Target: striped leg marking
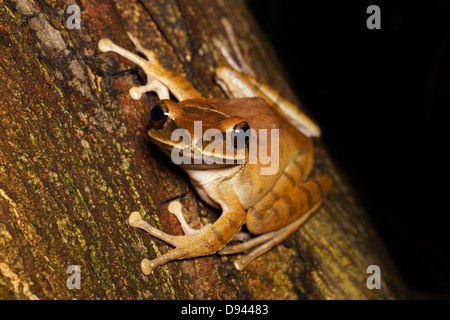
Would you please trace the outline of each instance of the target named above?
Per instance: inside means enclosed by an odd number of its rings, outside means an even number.
[[[325,199],[327,195],[332,189],[332,181],[328,174],[300,184],[292,189],[282,197],[273,203],[272,207],[262,213],[249,210],[247,217],[247,222],[249,230],[253,233],[263,234],[240,244],[227,246],[218,253],[220,254],[229,254],[241,252],[254,248],[235,263],[236,268],[241,270],[253,260],[288,238],[292,234],[317,210]]]

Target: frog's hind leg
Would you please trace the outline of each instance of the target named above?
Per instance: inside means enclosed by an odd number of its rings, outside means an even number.
[[[265,200],[263,197],[263,203],[259,203],[247,213],[247,224],[248,228],[252,233],[261,235],[248,241],[235,245],[230,245],[221,250],[218,254],[229,254],[246,251],[255,248],[235,263],[236,269],[241,270],[256,258],[269,250],[283,241],[296,231],[320,206],[332,188],[332,181],[329,176],[325,175],[314,179],[301,183],[280,197],[271,197],[269,194]]]
[[[235,268],[241,271],[252,261],[263,254],[284,241],[300,227],[320,205],[322,203],[319,203],[300,218],[283,228],[275,231],[269,232],[247,241],[236,245],[227,246],[217,253],[222,255],[243,252],[253,248],[253,250],[243,256],[234,262]]]

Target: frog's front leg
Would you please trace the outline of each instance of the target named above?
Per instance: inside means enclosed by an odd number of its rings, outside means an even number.
[[[262,82],[253,76],[254,72],[245,61],[244,56],[241,51],[238,44],[231,25],[225,18],[221,21],[224,26],[233,52],[238,61],[235,61],[229,51],[223,43],[217,39],[214,39],[215,46],[219,49],[226,60],[231,67],[225,66],[221,66],[215,69],[215,77],[216,81],[230,98],[240,98],[259,97],[264,99],[275,108],[281,109],[280,115],[284,116],[290,122],[300,131],[305,135],[309,137],[319,137],[321,133],[319,126],[303,112],[293,103],[281,96],[279,92],[270,86]]]
[[[154,52],[142,47],[137,39],[129,34],[130,38],[134,44],[138,52],[141,52],[147,59],[147,60],[121,47],[114,43],[109,39],[105,38],[100,40],[98,44],[100,51],[105,52],[113,51],[133,62],[142,68],[148,78],[148,82],[145,86],[130,88],[130,94],[133,99],[139,99],[144,92],[156,91],[160,99],[164,99],[169,97],[167,90],[161,87],[168,88],[179,101],[189,99],[198,98],[202,98],[201,94],[185,79],[182,76],[175,72],[170,70],[166,70],[159,62]]]
[[[142,219],[138,212],[133,212],[128,219],[130,226],[139,228],[149,233],[155,237],[166,242],[175,247],[175,248],[164,254],[152,260],[143,259],[141,263],[141,270],[145,275],[149,275],[153,269],[170,261],[177,259],[183,259],[213,254],[223,248],[238,233],[245,221],[246,217],[246,213],[239,201],[236,195],[230,188],[222,187],[218,192],[225,201],[222,207],[223,213],[215,223],[207,225],[202,228],[197,230],[190,227],[185,220],[181,212],[181,205],[176,202],[172,202],[169,209],[176,216],[180,223],[185,234],[184,236],[176,236],[170,235],[152,226]],[[227,189],[226,193],[223,189]]]
[[[236,269],[241,270],[256,258],[269,250],[283,241],[296,231],[320,206],[328,194],[332,189],[333,184],[331,179],[327,174],[293,186],[289,191],[284,194],[280,195],[270,193],[247,212],[247,226],[251,233],[262,235],[237,245],[230,245],[221,250],[218,254],[229,254],[246,251],[255,247],[252,251],[245,255],[239,260],[235,262]],[[284,184],[283,180],[280,180],[279,184]]]

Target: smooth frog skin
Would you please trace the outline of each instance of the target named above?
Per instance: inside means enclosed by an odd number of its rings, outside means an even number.
[[[168,209],[177,216],[186,235],[180,236],[169,235],[153,227],[143,220],[138,212],[133,212],[129,219],[130,225],[145,230],[154,236],[174,246],[172,250],[152,260],[143,259],[141,269],[147,276],[156,267],[175,259],[183,259],[216,253],[227,254],[252,250],[234,264],[240,271],[254,259],[289,237],[321,204],[332,189],[332,179],[326,175],[310,180],[306,180],[314,165],[312,137],[321,135],[319,127],[294,105],[279,95],[274,89],[250,76],[228,67],[216,68],[216,80],[231,99],[206,99],[188,82],[177,73],[164,69],[159,63],[154,52],[145,49],[130,35],[137,49],[147,60],[118,46],[108,39],[102,39],[99,43],[100,50],[104,52],[113,51],[139,65],[149,77],[146,86],[131,88],[130,93],[134,99],[139,99],[142,94],[149,91],[156,91],[162,100],[152,109],[153,126],[148,132],[151,140],[169,156],[175,147],[179,151],[187,148],[191,151],[197,150],[203,157],[223,160],[223,164],[190,163],[180,165],[186,171],[199,196],[208,204],[223,209],[219,220],[198,230],[191,229],[183,217],[180,204],[174,201]],[[261,163],[259,157],[255,163],[249,162],[249,145],[245,147],[244,157],[237,155],[237,150],[231,145],[232,154],[207,151],[204,144],[193,138],[190,144],[180,146],[178,141],[172,141],[172,133],[178,129],[184,129],[194,138],[194,121],[202,121],[202,133],[213,128],[228,136],[239,130],[251,128],[253,142],[265,144],[268,151],[277,143],[278,157],[272,157],[273,165],[279,169],[273,174],[263,175],[261,169],[270,165]],[[260,235],[238,244],[226,245],[233,240],[241,240],[242,233],[237,234],[245,223],[252,234]],[[272,141],[271,134],[267,134],[267,141],[257,134],[260,129],[278,129],[279,138]],[[230,146],[232,139],[223,139],[223,150]],[[174,95],[178,102],[169,100],[169,91]],[[225,163],[227,159],[235,162]]]

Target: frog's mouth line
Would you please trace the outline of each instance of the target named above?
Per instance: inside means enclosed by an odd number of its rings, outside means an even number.
[[[182,162],[189,165],[211,165],[219,166],[244,164],[248,156],[248,149],[236,149],[227,145],[220,149],[211,145],[214,142],[207,139],[204,145],[202,138],[195,142],[195,145],[183,143],[186,140],[178,141],[162,142],[157,138],[153,137],[149,131],[149,137],[151,142],[159,147],[166,155],[170,157],[175,164],[179,164]],[[214,153],[212,154],[204,149],[210,147]],[[222,141],[217,144],[222,146]]]
[[[246,163],[246,157],[240,158],[225,158],[219,155],[220,156],[204,155],[199,149],[197,153],[193,151],[189,148],[182,149],[158,143],[159,148],[169,157],[171,158],[173,163],[179,165],[184,165],[195,168],[195,167],[202,168],[215,168],[229,166],[233,166]]]
[[[228,167],[240,165],[253,164],[258,164],[261,170],[261,175],[275,175],[279,168],[279,134],[278,129],[271,129],[270,132],[270,156],[268,152],[267,143],[260,144],[268,137],[266,129],[259,134],[264,134],[262,139],[258,139],[255,133],[250,135],[249,143],[245,148],[238,150],[233,148],[233,152],[228,153],[229,150],[225,149],[225,154],[223,149],[217,149],[213,147],[205,151],[205,147],[209,147],[210,144],[202,145],[202,140],[198,140],[195,146],[182,140],[180,141],[174,141],[170,140],[170,143],[165,143],[154,137],[149,133],[150,140],[162,150],[171,159],[174,164],[179,165],[184,168],[195,170],[198,169],[211,169]],[[226,147],[231,146],[226,143]],[[209,151],[214,151],[214,153],[209,153]],[[238,152],[242,150],[246,152]],[[217,150],[221,151],[216,153]]]

